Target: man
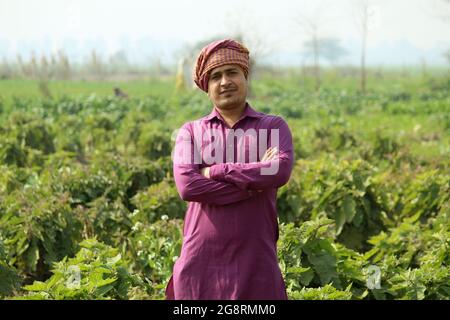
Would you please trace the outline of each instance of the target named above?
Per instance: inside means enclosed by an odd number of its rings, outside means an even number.
[[[284,281],[278,265],[276,244],[278,237],[278,227],[276,205],[277,188],[285,184],[289,179],[293,163],[293,150],[291,133],[286,123],[282,118],[255,111],[246,101],[248,86],[249,52],[242,44],[230,39],[213,42],[203,48],[198,58],[194,79],[199,88],[206,92],[214,107],[208,116],[185,124],[178,135],[174,152],[174,179],[181,198],[189,203],[185,218],[181,254],[174,266],[173,275],[166,289],[166,299],[287,299]]]

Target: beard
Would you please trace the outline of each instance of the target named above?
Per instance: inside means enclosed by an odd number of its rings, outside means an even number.
[[[225,109],[227,110],[237,108],[242,106],[246,101],[246,95],[244,95],[240,92],[229,92],[231,93],[226,93],[222,95],[215,101],[215,105],[220,109]]]

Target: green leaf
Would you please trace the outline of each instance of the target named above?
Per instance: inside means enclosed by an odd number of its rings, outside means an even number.
[[[345,221],[350,223],[353,219],[356,213],[356,205],[352,197],[348,195],[344,197],[343,203],[343,207],[345,215]]]
[[[322,285],[329,283],[333,279],[337,279],[336,266],[336,258],[333,254],[334,249],[331,247],[330,243],[326,240],[320,239],[322,240],[316,240],[307,247],[304,248],[307,253],[308,260],[314,267],[315,271],[319,277]]]
[[[39,250],[37,245],[36,240],[33,239],[32,245],[28,249],[25,253],[25,258],[27,266],[30,270],[34,271],[36,270],[36,266],[39,259]]]
[[[342,210],[338,210],[336,213],[335,217],[336,227],[336,235],[339,235],[342,231],[346,221],[345,212]]]
[[[107,264],[109,265],[113,265],[117,263],[117,262],[121,260],[122,257],[120,253],[118,255],[112,258],[108,258],[107,260]]]
[[[314,271],[309,267],[300,267],[296,266],[298,267],[290,267],[287,269],[287,273],[294,274],[298,276],[300,281],[303,286],[308,286],[311,281],[314,277]]]
[[[46,291],[47,289],[47,283],[39,281],[35,281],[32,285],[28,285],[23,287],[25,290],[32,291]]]
[[[96,295],[102,296],[104,295],[113,289],[114,289],[114,285],[110,284],[109,285],[105,285],[96,289],[95,292]]]

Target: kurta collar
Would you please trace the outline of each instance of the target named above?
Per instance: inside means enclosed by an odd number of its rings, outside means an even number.
[[[238,121],[239,121],[247,117],[259,118],[263,116],[263,114],[254,110],[250,105],[249,103],[246,103],[246,106],[242,115]],[[223,119],[216,107],[214,107],[211,113],[207,116],[205,118],[206,121],[210,121],[215,118],[219,119],[223,121]]]

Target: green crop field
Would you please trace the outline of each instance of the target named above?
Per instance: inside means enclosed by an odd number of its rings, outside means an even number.
[[[180,198],[173,182],[171,161],[172,133],[185,122],[208,114],[212,108],[206,96],[198,91],[175,93],[175,80],[137,80],[129,82],[52,81],[47,85],[52,97],[44,98],[36,82],[31,80],[0,80],[0,299],[162,299],[174,262],[180,253],[183,219],[186,205]],[[288,122],[294,138],[295,164],[289,183],[278,190],[278,208],[280,227],[278,257],[290,299],[450,299],[450,77],[442,75],[426,77],[393,73],[379,78],[370,78],[367,92],[363,95],[358,92],[356,79],[328,75],[319,92],[313,91],[312,81],[293,77],[261,77],[253,81],[250,102],[256,110],[283,116]],[[116,85],[129,95],[129,99],[119,99],[111,93]]]

